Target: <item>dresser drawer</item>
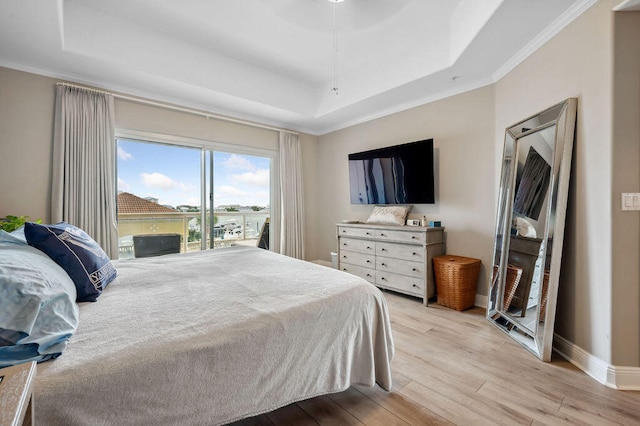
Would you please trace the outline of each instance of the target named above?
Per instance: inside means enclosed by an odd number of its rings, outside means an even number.
[[[340,268],[342,268],[343,263],[359,266],[371,268],[375,268],[375,255],[373,254],[368,255],[368,254],[345,250],[340,250]]]
[[[346,238],[341,237],[339,240],[340,248],[341,252],[343,250],[358,252],[360,253],[373,254],[375,253],[375,242],[371,241],[358,239]]]
[[[342,226],[338,226],[338,235],[341,237],[356,237],[371,238],[375,237],[376,233],[377,232],[370,228],[346,227]]]
[[[401,225],[397,226],[393,225],[343,222],[336,225],[339,269],[361,277],[379,287],[421,298],[426,307],[430,298],[436,295],[431,259],[435,256],[444,254],[444,228],[429,228]]]
[[[424,295],[424,289],[425,283],[423,279],[396,274],[389,272],[378,271],[376,273],[376,279],[375,284],[381,287],[402,292],[403,293],[409,294],[421,297]]]
[[[343,262],[340,266],[340,270],[360,277],[374,284],[375,284],[375,270],[371,268],[367,268],[359,266],[348,264]]]
[[[415,246],[403,244],[398,244],[386,242],[377,242],[375,247],[376,251],[376,255],[414,261],[424,262],[424,254],[425,250],[424,246]]]
[[[392,258],[380,257],[376,257],[376,269],[383,272],[388,272],[421,278],[426,277],[426,268],[424,262],[417,262]]]
[[[385,241],[394,241],[410,243],[422,244],[426,242],[425,232],[415,231],[409,231],[387,230],[384,229],[375,231],[375,236],[378,241],[382,240]]]

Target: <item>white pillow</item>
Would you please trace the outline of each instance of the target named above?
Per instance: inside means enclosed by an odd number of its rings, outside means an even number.
[[[410,205],[397,206],[375,206],[369,217],[366,221],[366,223],[399,225],[404,225],[406,217],[412,206]]]
[[[532,238],[536,238],[536,230],[530,222],[525,219],[520,217],[515,217],[515,226],[517,231],[517,235],[524,237]]]

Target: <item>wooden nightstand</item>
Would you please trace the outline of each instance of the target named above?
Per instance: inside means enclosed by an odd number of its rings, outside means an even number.
[[[33,384],[35,380],[36,370],[36,362],[25,363],[0,369],[0,426],[33,425]]]

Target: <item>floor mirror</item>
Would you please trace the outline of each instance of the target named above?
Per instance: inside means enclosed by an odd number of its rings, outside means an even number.
[[[559,280],[570,172],[577,108],[577,98],[570,98],[506,128],[498,201],[493,258],[493,270],[490,277],[487,319],[542,360],[550,362],[552,346],[557,293]]]

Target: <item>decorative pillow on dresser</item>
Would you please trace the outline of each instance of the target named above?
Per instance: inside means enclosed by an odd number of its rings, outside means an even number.
[[[79,322],[79,311],[76,302],[76,289],[74,283],[65,271],[44,253],[13,235],[0,230],[0,368],[29,361],[44,361],[58,357],[64,350],[70,337],[75,333]]]
[[[514,226],[516,229],[516,234],[523,237],[536,238],[537,234],[535,229],[531,223],[527,219],[520,217],[515,217],[514,222]]]
[[[412,207],[412,205],[390,205],[380,206],[376,205],[365,223],[377,224],[404,225],[407,214]]]
[[[86,232],[79,228],[64,222],[49,225],[26,222],[25,227],[25,233],[28,244],[37,248],[45,253],[66,271],[73,281],[77,290],[77,302],[96,301],[106,286],[116,277],[117,271],[104,251]]]

